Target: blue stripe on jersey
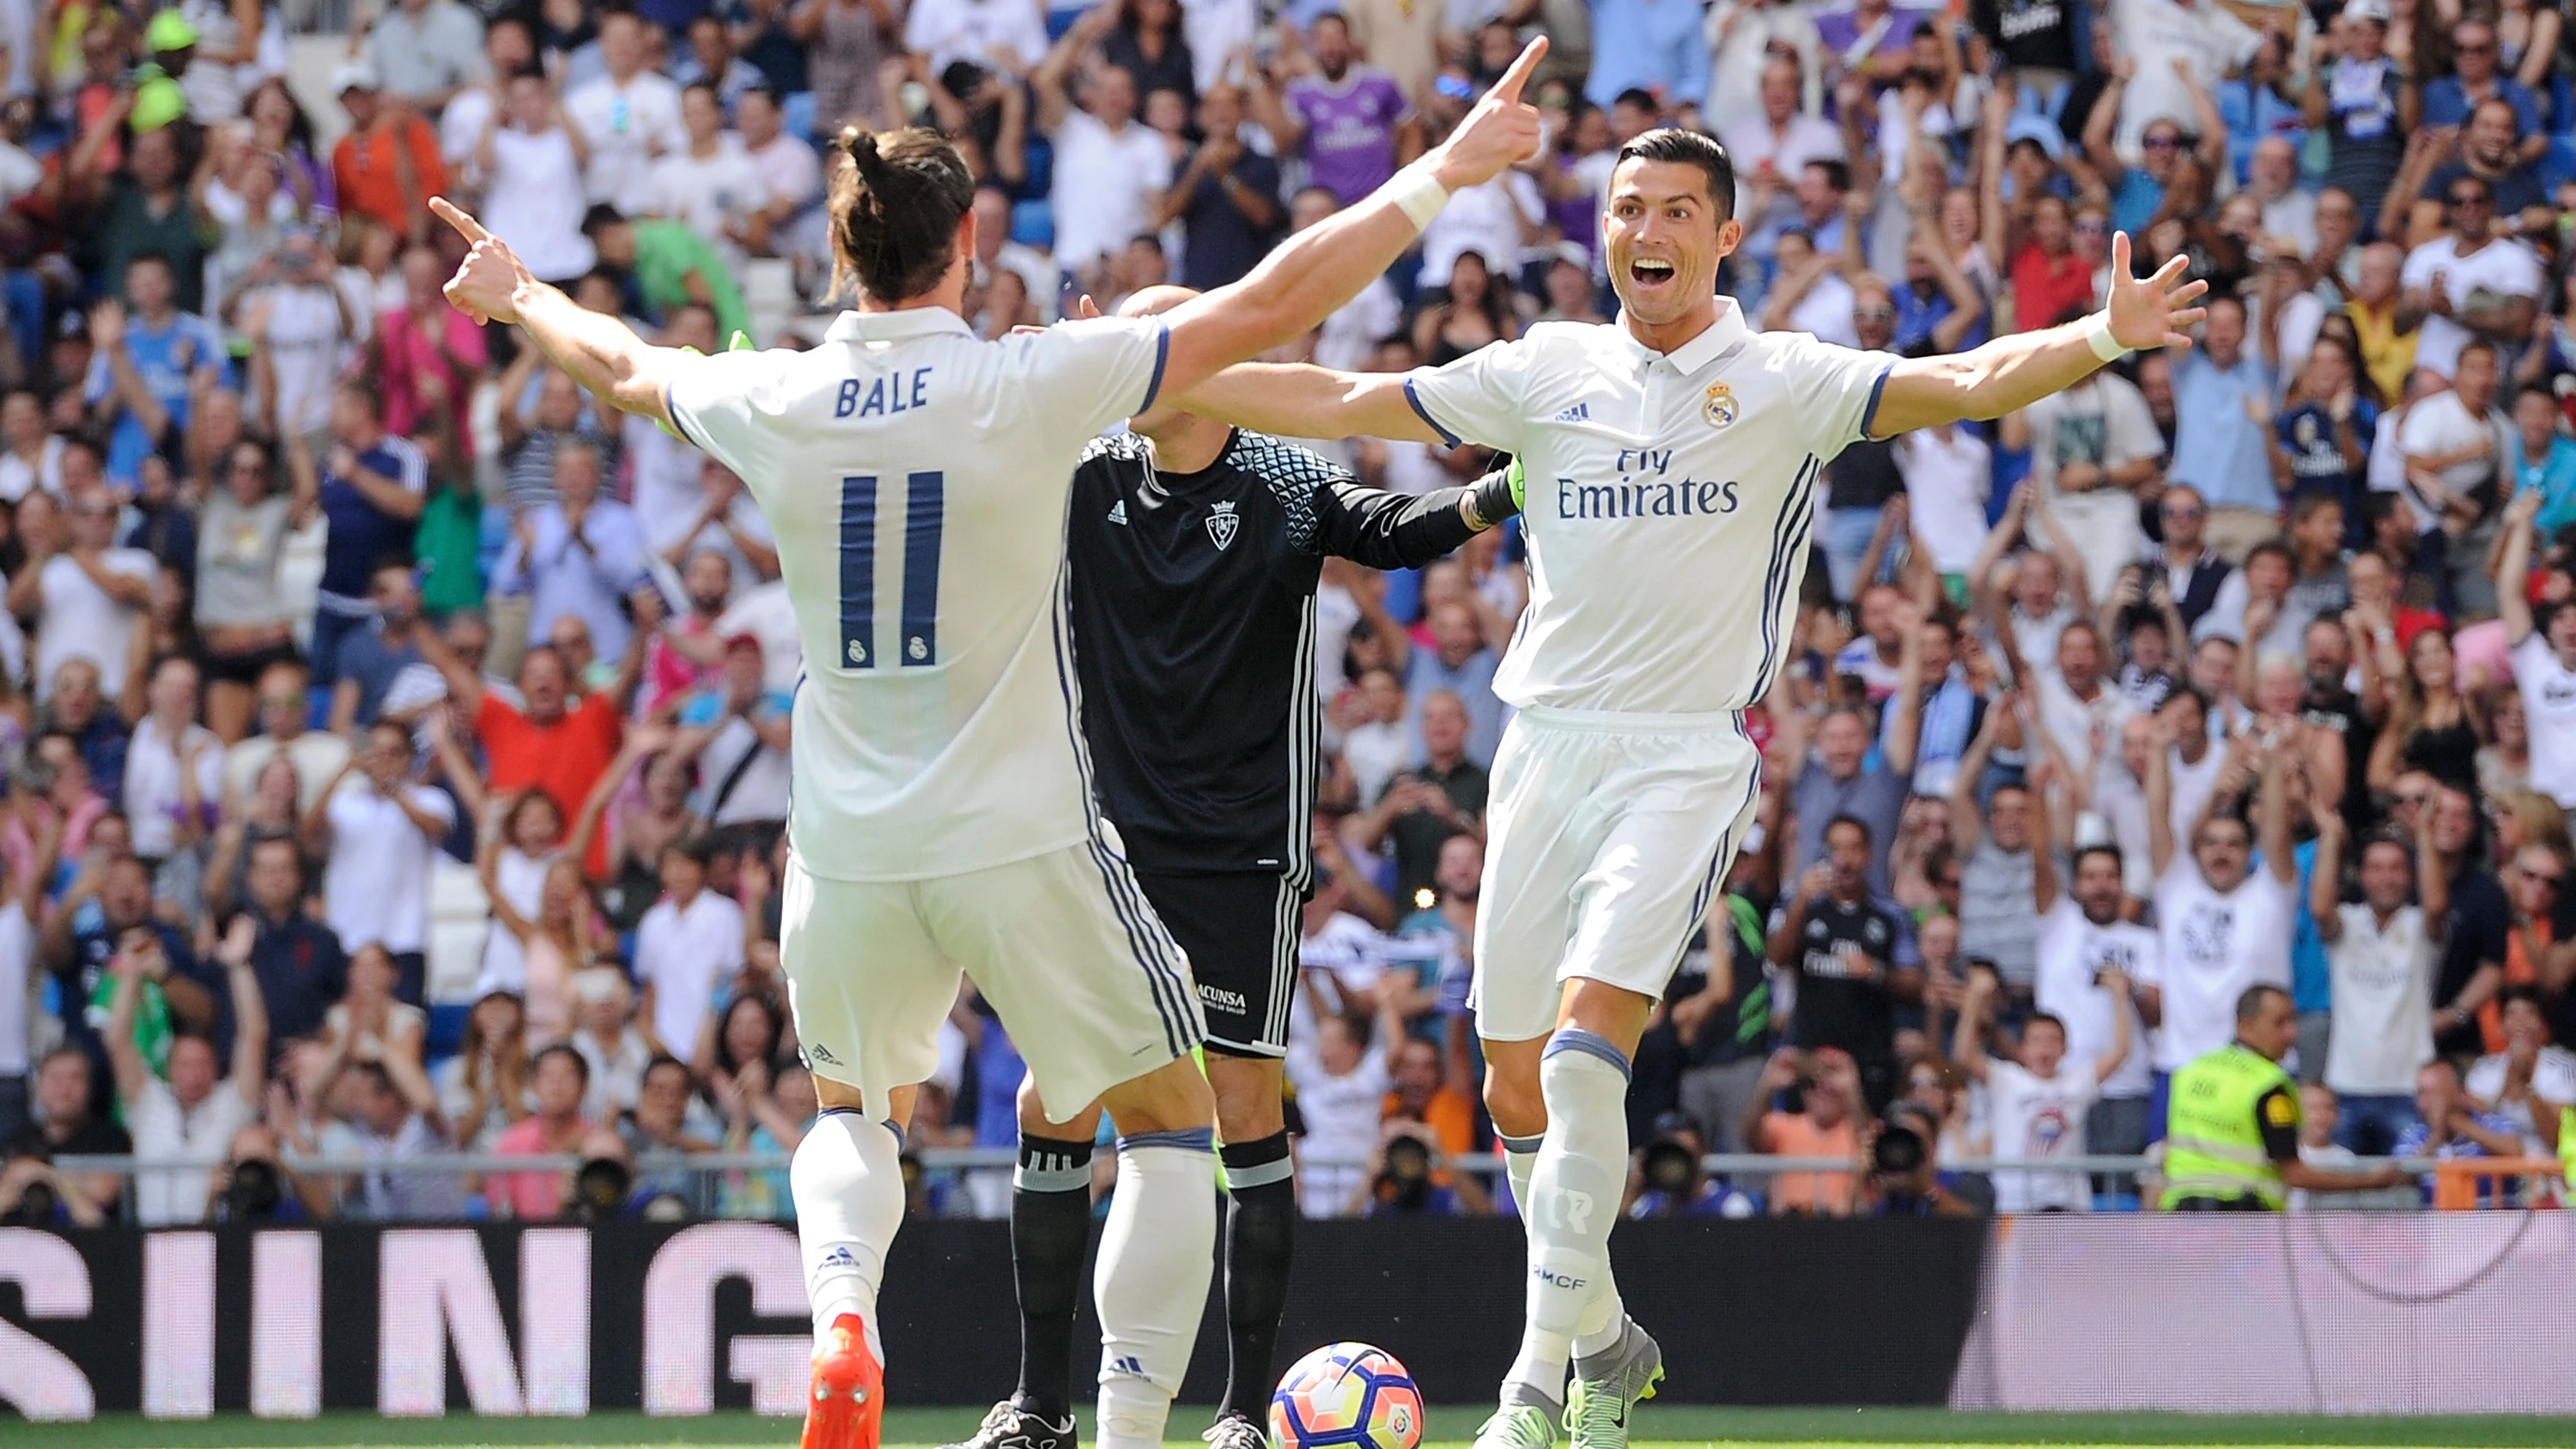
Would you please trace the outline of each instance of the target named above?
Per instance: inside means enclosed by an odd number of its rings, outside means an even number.
[[[908,474],[901,618],[902,665],[923,666],[937,663],[936,627],[939,592],[939,573],[944,515],[944,475],[936,470]]]
[[[1170,338],[1168,324],[1158,327],[1156,360],[1143,401],[1135,411],[1141,413],[1150,410],[1158,398],[1167,367]]]
[[[1442,425],[1425,407],[1419,397],[1413,379],[1408,376],[1403,385],[1406,400],[1414,412],[1435,431],[1447,446],[1454,447],[1461,445],[1461,438]]]
[[[706,452],[704,444],[687,429],[673,400],[673,387],[667,383],[663,390],[663,406],[673,431],[683,442]]]
[[[1893,363],[1882,369],[1873,383],[1861,423],[1860,436],[1865,439],[1871,438],[1882,393],[1893,368]]]
[[[1724,877],[1736,853],[1736,830],[1746,810],[1758,796],[1761,782],[1761,763],[1757,755],[1746,794],[1722,836],[1707,873],[1695,895],[1681,945],[1674,962],[1675,970],[1702,928],[1719,884]],[[1750,747],[1751,737],[1740,712],[1735,720],[1739,735]]]
[[[1760,626],[1764,649],[1756,686],[1757,695],[1767,689],[1777,657],[1778,645],[1777,609],[1784,592],[1795,589],[1794,574],[1806,563],[1802,555],[1787,553],[1785,546],[1794,529],[1795,509],[1812,504],[1812,486],[1820,467],[1818,459],[1810,453],[1799,471],[1773,529],[1773,538],[1760,610]]]
[[[843,479],[840,519],[841,666],[855,670],[874,667],[874,636],[875,557],[877,537],[878,479],[871,475]]]

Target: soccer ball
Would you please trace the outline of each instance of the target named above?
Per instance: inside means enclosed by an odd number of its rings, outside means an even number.
[[[1304,1357],[1287,1372],[1273,1396],[1269,1418],[1273,1442],[1282,1449],[1416,1449],[1422,1439],[1424,1415],[1421,1393],[1406,1369],[1391,1355],[1366,1343],[1346,1342],[1322,1347]]]

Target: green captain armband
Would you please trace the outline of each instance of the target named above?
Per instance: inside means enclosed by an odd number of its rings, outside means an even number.
[[[1521,511],[1525,494],[1524,474],[1519,460],[1514,458],[1504,467],[1488,473],[1468,487],[1468,506],[1476,516],[1470,520],[1480,529],[1494,527]]]
[[[1506,473],[1509,485],[1511,503],[1515,511],[1525,508],[1525,474],[1521,461],[1515,456],[1509,464]]]

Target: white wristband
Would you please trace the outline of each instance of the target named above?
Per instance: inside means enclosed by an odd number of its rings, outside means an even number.
[[[2113,335],[2107,312],[2099,312],[2089,316],[2084,325],[2083,335],[2094,355],[2104,363],[2116,362],[2129,352]]]
[[[1426,229],[1445,207],[1451,193],[1427,167],[1413,166],[1400,171],[1391,181],[1392,199],[1419,231]]]

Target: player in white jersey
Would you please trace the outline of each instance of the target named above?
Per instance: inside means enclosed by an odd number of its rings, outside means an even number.
[[[1436,370],[1361,376],[1298,366],[1237,367],[1183,399],[1189,409],[1280,435],[1474,442],[1518,454],[1526,474],[1531,599],[1494,686],[1519,712],[1495,759],[1473,999],[1488,1061],[1486,1096],[1530,1231],[1525,1340],[1479,1445],[1531,1449],[1553,1442],[1559,1403],[1577,1449],[1621,1449],[1630,1408],[1662,1375],[1659,1350],[1621,1311],[1606,1251],[1629,1161],[1623,1105],[1635,1045],[1752,820],[1760,762],[1740,713],[1766,695],[1782,666],[1824,464],[1855,439],[2006,413],[2080,380],[2131,347],[2186,346],[2201,283],[2179,284],[2180,257],[2143,282],[2129,277],[2126,238],[2116,239],[2109,309],[2084,323],[2002,338],[1964,355],[1903,360],[1750,329],[1735,302],[1715,295],[1717,263],[1741,241],[1730,161],[1714,140],[1670,128],[1635,137],[1620,150],[1602,227],[1622,314],[1615,325],[1546,324]]]
[[[830,206],[837,261],[862,293],[814,351],[702,355],[646,345],[616,319],[582,311],[452,205],[436,204],[472,245],[446,294],[467,314],[513,324],[593,394],[668,426],[739,473],[770,520],[808,665],[795,716],[791,862],[783,886],[782,965],[825,1113],[796,1152],[790,1175],[818,1340],[805,1449],[874,1449],[884,1363],[874,1304],[885,1252],[904,1214],[899,1132],[964,972],[997,1007],[1052,1121],[1102,1100],[1122,1135],[1118,1190],[1101,1249],[1097,1299],[1104,1328],[1099,1414],[1102,1449],[1157,1445],[1207,1297],[1215,1218],[1211,1093],[1188,1056],[1203,1030],[1187,963],[1145,900],[1089,789],[1063,603],[1065,503],[1080,449],[1110,423],[1314,326],[1396,259],[1455,189],[1487,180],[1536,150],[1539,120],[1518,93],[1546,46],[1537,41],[1444,143],[1362,204],[1288,242],[1241,281],[1150,319],[1110,319],[979,343],[960,315],[976,244],[971,177],[955,148],[932,131],[844,132]]]

